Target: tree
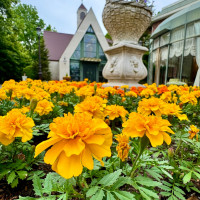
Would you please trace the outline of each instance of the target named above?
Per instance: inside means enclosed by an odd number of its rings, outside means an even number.
[[[30,61],[29,55],[28,55],[26,51],[21,44],[21,43],[16,40],[17,34],[15,27],[13,25],[13,6],[18,2],[15,0],[1,0],[0,3],[0,56],[0,83],[4,82],[4,81],[12,78],[16,80],[20,80],[22,75],[22,71],[23,67],[27,65]]]

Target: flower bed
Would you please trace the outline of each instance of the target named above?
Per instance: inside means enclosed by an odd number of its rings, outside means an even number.
[[[95,199],[99,200],[106,199],[126,199],[135,200],[167,199],[172,200],[189,198],[193,194],[199,197],[200,189],[199,181],[200,177],[199,159],[200,155],[198,136],[200,125],[200,88],[194,87],[172,85],[168,87],[164,85],[145,85],[147,88],[139,88],[124,86],[120,88],[102,88],[102,83],[55,81],[43,82],[29,79],[18,83],[13,80],[4,82],[0,91],[0,185],[5,186],[0,191],[0,199],[11,199],[11,195],[4,193],[12,190],[17,199],[23,200],[42,199]],[[23,188],[24,184],[24,188],[21,194],[16,188]]]

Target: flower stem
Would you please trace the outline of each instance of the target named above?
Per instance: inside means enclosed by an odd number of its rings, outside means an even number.
[[[133,178],[136,170],[137,168],[137,162],[143,153],[145,149],[149,143],[149,140],[147,136],[146,135],[144,136],[140,139],[140,149],[139,153],[136,158],[133,164],[131,173],[130,177]]]

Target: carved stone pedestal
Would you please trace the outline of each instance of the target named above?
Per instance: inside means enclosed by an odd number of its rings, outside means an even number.
[[[112,47],[105,51],[108,57],[108,61],[103,70],[103,75],[107,80],[108,78],[108,83],[103,85],[103,87],[110,87],[116,86],[129,85],[129,87],[135,86],[136,87],[143,86],[137,83],[143,79],[147,76],[147,72],[146,68],[143,63],[142,58],[143,54],[149,50],[145,47],[139,46],[140,45],[126,44],[122,44],[122,43]]]

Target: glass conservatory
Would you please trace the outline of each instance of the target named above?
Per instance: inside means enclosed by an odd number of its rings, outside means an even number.
[[[175,79],[181,82],[189,85],[193,85],[200,86],[200,2],[199,2],[175,14],[168,18],[160,24],[154,32],[151,37],[148,77],[148,83],[150,84],[154,82],[158,85],[159,84],[169,84],[169,80],[170,81]]]

